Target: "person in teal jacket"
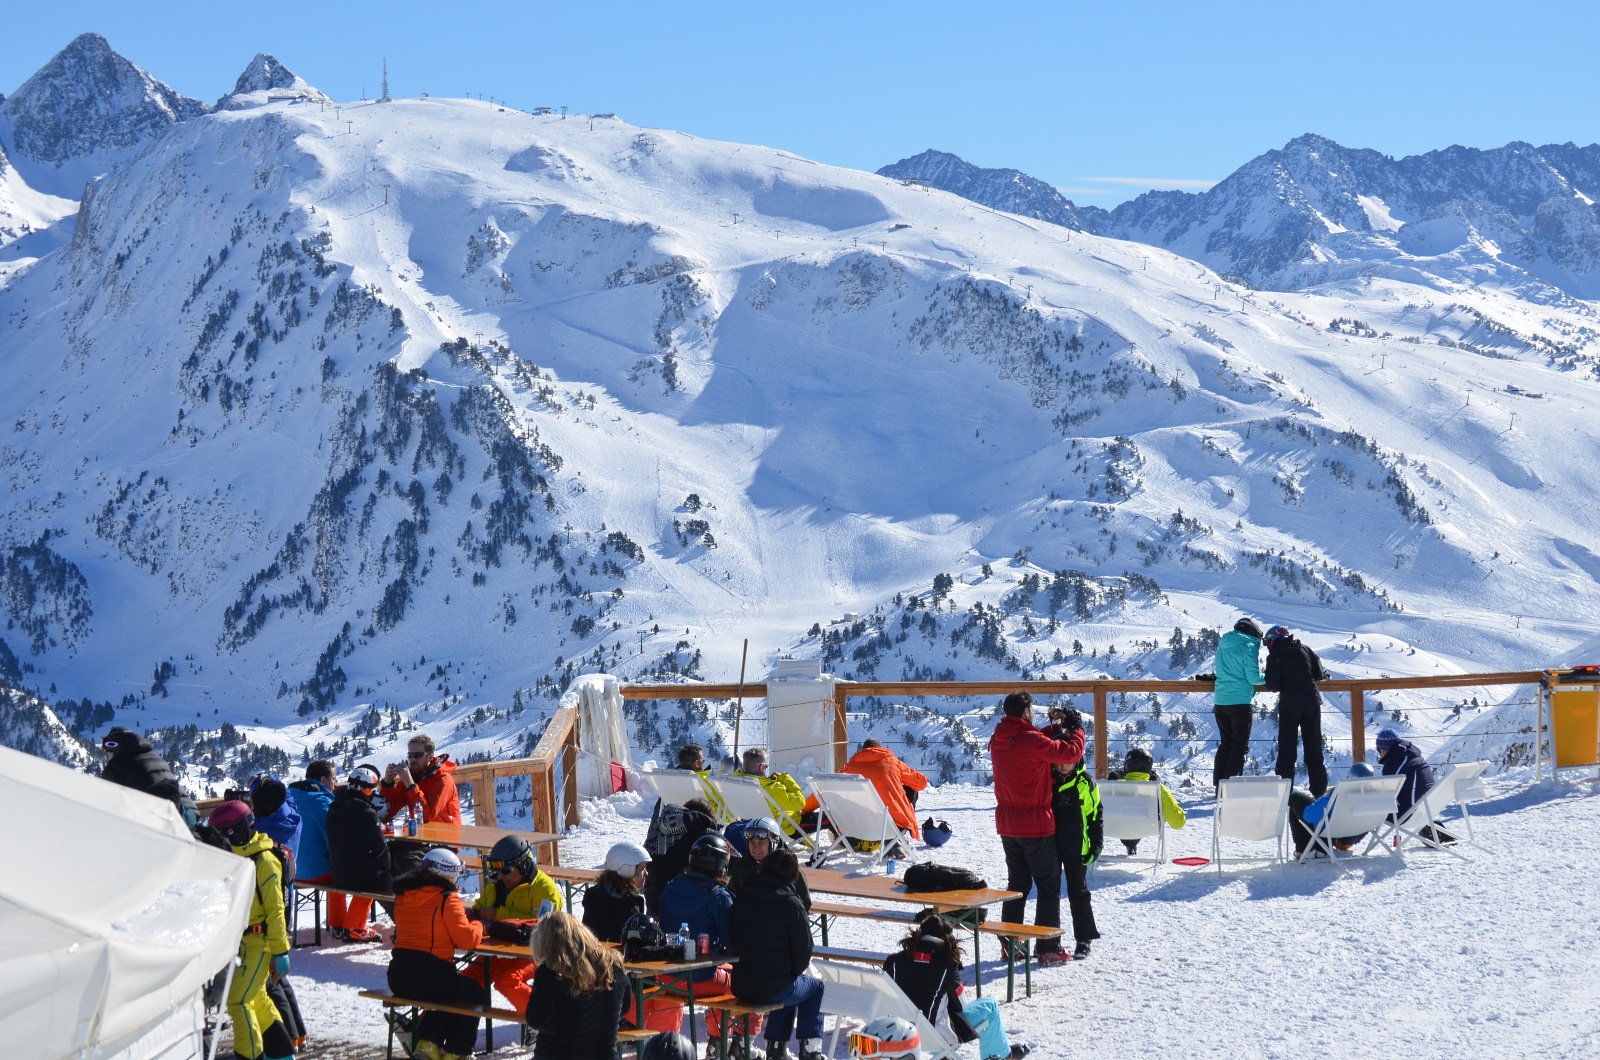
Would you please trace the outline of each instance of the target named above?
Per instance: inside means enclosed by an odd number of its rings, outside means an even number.
[[[1219,736],[1213,771],[1213,787],[1218,788],[1222,780],[1242,774],[1253,720],[1253,694],[1266,681],[1259,662],[1264,632],[1252,618],[1242,616],[1231,630],[1220,639],[1215,658],[1214,712]]]

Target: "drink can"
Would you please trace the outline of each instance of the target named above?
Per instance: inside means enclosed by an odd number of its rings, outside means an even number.
[[[406,828],[408,836],[413,837],[417,836],[418,826],[418,820],[414,815],[408,817]]]
[[[894,859],[889,859],[885,862],[886,866],[886,875],[895,876],[897,871],[897,861]]]
[[[708,933],[702,933],[698,936],[697,943],[697,949],[699,956],[703,957],[708,955],[710,951],[710,941]]]

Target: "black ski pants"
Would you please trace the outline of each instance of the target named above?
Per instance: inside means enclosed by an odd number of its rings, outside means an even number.
[[[472,1005],[485,1002],[485,987],[474,980],[458,973],[453,963],[423,950],[395,949],[388,967],[387,978],[390,989],[395,995],[421,1001],[449,1002]],[[476,1047],[478,1018],[429,1010],[422,1013],[417,1028],[418,1039],[439,1044],[447,1054],[470,1055]]]
[[[1002,903],[1000,920],[1007,923],[1025,924],[1025,901],[1030,891],[1036,891],[1035,925],[1059,928],[1061,879],[1060,864],[1054,834],[1048,836],[1023,838],[1006,836],[1001,837],[1007,870],[1007,890],[1020,892],[1022,896]],[[1060,947],[1056,940],[1047,940],[1038,947],[1039,952],[1049,952]]]
[[[1287,712],[1279,705],[1278,753],[1275,774],[1294,781],[1298,743],[1303,743],[1309,789],[1315,798],[1327,792],[1328,774],[1324,758],[1324,749],[1319,707],[1299,708]]]
[[[1218,704],[1213,707],[1219,735],[1218,746],[1214,760],[1213,785],[1215,789],[1222,780],[1243,774],[1253,719],[1253,708],[1251,704]]]

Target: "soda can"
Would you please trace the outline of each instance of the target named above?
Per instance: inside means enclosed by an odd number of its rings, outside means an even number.
[[[894,859],[889,859],[885,862],[886,868],[886,874],[890,876],[895,876],[897,871],[897,861]]]
[[[416,837],[418,829],[418,819],[413,815],[408,817],[406,828],[406,834],[411,837]]]
[[[710,953],[710,941],[708,933],[702,933],[698,936],[697,943],[697,951],[702,958]]]

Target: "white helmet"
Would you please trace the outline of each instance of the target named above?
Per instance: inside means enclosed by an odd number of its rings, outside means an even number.
[[[633,878],[639,865],[649,863],[652,859],[648,851],[642,845],[632,842],[622,842],[614,845],[608,850],[605,860],[605,869],[616,873],[625,878]]]
[[[868,1023],[861,1030],[850,1034],[851,1057],[918,1057],[920,1048],[920,1035],[914,1024],[900,1017],[892,1016],[882,1016]]]
[[[463,870],[463,862],[457,854],[445,847],[432,847],[422,859],[421,869],[453,881],[459,878]]]

